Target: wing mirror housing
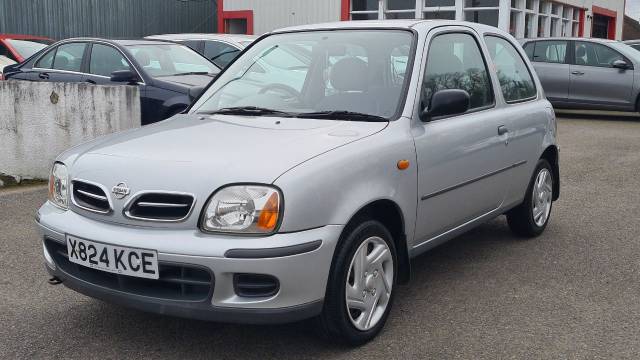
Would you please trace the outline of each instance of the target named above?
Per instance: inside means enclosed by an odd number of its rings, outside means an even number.
[[[420,115],[421,120],[425,122],[429,121],[437,117],[455,115],[463,113],[469,109],[470,103],[470,97],[467,91],[459,89],[447,89],[438,91],[432,96],[430,106],[431,107],[423,109]]]
[[[615,68],[626,70],[627,69],[630,67],[628,63],[625,61],[621,59],[620,59],[613,61],[611,64],[612,67]]]
[[[139,80],[137,76],[133,71],[129,70],[118,70],[120,71],[115,71],[111,73],[110,81],[115,82],[122,82],[131,84],[134,83],[138,82]]]

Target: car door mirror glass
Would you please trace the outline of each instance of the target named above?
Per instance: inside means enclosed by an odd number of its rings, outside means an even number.
[[[432,96],[430,106],[421,112],[421,119],[426,122],[436,117],[461,114],[469,110],[470,102],[470,97],[467,91],[458,89],[447,89],[438,91]]]
[[[130,70],[118,70],[120,71],[115,71],[111,73],[111,78],[109,79],[113,82],[120,82],[133,83],[138,81],[138,79],[136,75]]]

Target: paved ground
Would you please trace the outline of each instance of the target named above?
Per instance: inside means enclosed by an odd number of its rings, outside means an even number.
[[[372,358],[378,359],[449,358],[640,358],[640,121],[580,119],[561,119],[559,127],[561,138],[562,198],[554,206],[551,223],[542,237],[528,241],[518,240],[511,235],[503,218],[497,219],[416,259],[413,283],[398,289],[397,301],[385,330],[375,341],[358,349],[339,348],[317,339],[307,323],[279,326],[244,326],[217,324],[150,315],[103,303],[77,294],[63,287],[47,285],[41,257],[41,246],[32,222],[33,213],[45,196],[44,189],[0,194],[0,266],[3,276],[0,280],[0,358],[225,358],[229,359]]]

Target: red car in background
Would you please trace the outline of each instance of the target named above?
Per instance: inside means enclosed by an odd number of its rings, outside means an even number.
[[[44,37],[28,35],[4,34],[0,34],[0,56],[4,56],[19,63],[23,61],[32,55],[48,46],[54,42],[54,40]]]

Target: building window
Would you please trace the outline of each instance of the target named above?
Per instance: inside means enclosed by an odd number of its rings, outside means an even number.
[[[499,5],[499,0],[465,0],[465,8],[484,7],[498,7]]]
[[[465,10],[465,20],[468,21],[484,24],[497,27],[498,25],[499,14],[497,9],[493,10],[474,10],[476,11]]]
[[[415,8],[416,4],[415,0],[385,0],[385,19],[411,19],[415,18]]]
[[[379,13],[379,0],[352,0],[351,4],[351,16],[353,20],[371,20],[378,19]]]
[[[424,14],[424,18],[429,20],[438,19],[451,20],[455,20],[455,11],[435,11],[433,12],[425,12]]]

